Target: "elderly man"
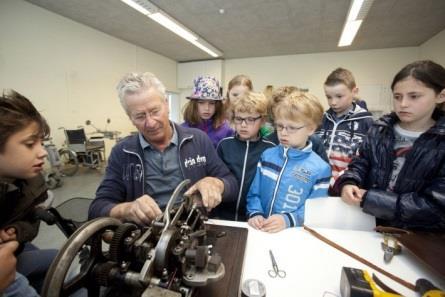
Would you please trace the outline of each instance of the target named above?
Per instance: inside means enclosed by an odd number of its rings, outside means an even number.
[[[121,103],[134,126],[138,129],[139,133],[124,139],[114,147],[111,153],[105,176],[96,193],[96,197],[90,206],[89,218],[108,216],[141,224],[147,224],[161,214],[177,185],[185,179],[190,179],[192,185],[185,194],[191,194],[197,191],[201,194],[204,206],[211,209],[217,206],[223,199],[229,201],[235,198],[237,191],[237,182],[223,162],[219,159],[211,142],[207,135],[200,130],[182,127],[168,120],[169,108],[164,86],[160,80],[150,73],[137,74],[133,73],[125,76],[120,82],[117,87]]]

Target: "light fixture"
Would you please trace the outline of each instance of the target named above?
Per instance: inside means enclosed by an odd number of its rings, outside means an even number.
[[[217,49],[191,31],[183,25],[170,16],[148,0],[120,0],[134,9],[147,16],[161,25],[194,45],[199,48],[213,57],[217,57],[222,56],[222,52]]]
[[[375,0],[352,0],[349,9],[348,15],[346,19],[340,39],[338,45],[340,47],[347,46],[351,45],[358,31],[372,4]]]

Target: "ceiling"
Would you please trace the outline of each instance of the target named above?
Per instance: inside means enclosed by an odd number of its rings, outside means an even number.
[[[349,6],[351,0],[169,0],[152,0],[153,3],[183,24],[224,53],[223,58],[237,58],[355,50],[418,46],[445,29],[445,0],[375,0],[351,47],[337,48],[338,42]],[[211,59],[209,55],[164,28],[119,0],[26,0],[31,3],[118,38],[173,59],[180,62]],[[224,9],[224,14],[219,13],[219,9]]]

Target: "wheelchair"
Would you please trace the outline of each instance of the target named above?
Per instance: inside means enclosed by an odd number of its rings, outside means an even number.
[[[82,128],[71,130],[63,128],[65,133],[67,149],[75,154],[77,160],[66,160],[66,162],[77,163],[86,167],[96,169],[100,168],[103,161],[105,161],[105,143],[103,137],[99,136],[88,138],[86,136],[85,130]]]

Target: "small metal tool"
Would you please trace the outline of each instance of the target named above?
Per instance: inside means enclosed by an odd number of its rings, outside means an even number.
[[[384,236],[383,241],[381,244],[382,249],[384,252],[384,263],[388,263],[392,260],[393,256],[401,253],[401,246],[400,246],[396,237],[390,234],[384,233],[383,236]]]
[[[286,272],[283,270],[281,270],[279,269],[274,256],[271,250],[269,250],[269,252],[272,264],[273,270],[268,270],[268,273],[271,278],[276,278],[277,276],[281,278],[285,278],[286,276]]]

